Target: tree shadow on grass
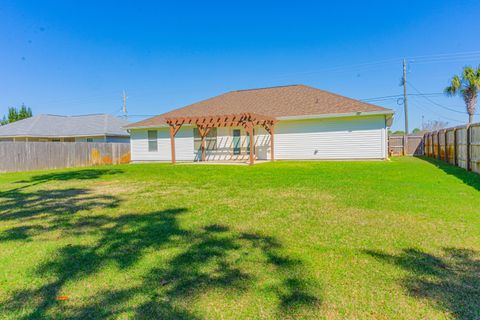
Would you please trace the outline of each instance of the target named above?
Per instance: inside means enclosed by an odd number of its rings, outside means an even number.
[[[52,181],[57,181],[80,180],[86,180],[97,179],[103,176],[107,175],[111,175],[123,173],[123,170],[119,169],[105,169],[99,168],[97,169],[90,169],[72,170],[59,172],[55,172],[43,174],[36,175],[27,180],[18,181],[18,183],[42,183]]]
[[[438,168],[444,171],[446,174],[455,176],[457,178],[462,181],[466,184],[474,188],[480,192],[480,175],[476,173],[468,171],[464,169],[450,164],[440,160],[424,156],[418,156],[417,158],[430,163],[434,165]]]
[[[480,262],[477,252],[465,249],[449,248],[444,248],[444,257],[438,257],[421,251],[417,249],[409,248],[397,255],[392,255],[377,251],[364,251],[368,254],[380,260],[402,268],[408,272],[408,275],[402,280],[402,284],[408,291],[414,297],[433,301],[441,308],[448,311],[457,319],[480,319]]]
[[[57,172],[33,176],[28,180],[17,181],[17,183],[27,184],[20,187],[0,192],[0,221],[16,220],[21,219],[31,219],[41,215],[43,220],[46,216],[59,218],[63,215],[73,214],[81,210],[90,210],[96,207],[118,207],[120,200],[114,196],[94,194],[89,188],[41,189],[39,190],[27,191],[28,188],[40,184],[52,181],[57,182],[61,182],[69,180],[84,180],[97,179],[105,175],[109,175],[121,173],[123,171],[116,169],[87,169],[83,170]],[[12,230],[16,235],[12,235],[13,238],[18,237],[22,237],[21,232],[27,233],[25,229]]]
[[[101,169],[88,169],[75,171],[59,172],[40,175],[19,182],[27,185],[0,193],[0,221],[14,223],[14,227],[0,233],[0,241],[41,241],[37,236],[48,236],[54,232],[76,236],[93,236],[95,240],[88,242],[73,243],[61,246],[32,271],[36,278],[42,279],[40,286],[16,291],[0,304],[0,314],[14,314],[17,319],[76,319],[118,317],[126,314],[136,318],[168,318],[191,319],[202,318],[185,303],[206,293],[220,290],[226,294],[240,294],[252,289],[259,273],[245,266],[245,259],[254,261],[255,269],[270,270],[274,279],[273,284],[267,289],[277,300],[277,317],[300,315],[305,310],[316,309],[320,303],[320,298],[312,292],[315,286],[306,279],[302,262],[282,255],[282,245],[274,238],[255,233],[235,232],[225,225],[213,224],[194,229],[182,228],[177,219],[187,211],[184,207],[146,213],[116,215],[94,214],[94,209],[115,208],[122,202],[117,197],[95,193],[89,188],[74,188],[30,190],[29,187],[48,182],[96,179],[104,175],[121,173],[121,170]],[[132,275],[133,282],[126,285],[112,286],[95,286],[95,292],[88,293],[80,300],[57,301],[59,296],[68,294],[69,286],[94,278],[113,265],[130,277],[130,271],[140,275]],[[165,256],[158,255],[154,266],[146,267],[138,266],[142,258],[157,252],[171,252]],[[85,211],[89,214],[77,215],[81,211]]]
[[[177,218],[187,211],[183,208],[172,209],[144,214],[130,214],[117,217],[99,216],[101,223],[94,228],[100,231],[100,237],[92,245],[78,244],[61,247],[52,257],[33,271],[41,279],[51,279],[37,289],[16,291],[4,305],[5,311],[28,310],[18,319],[35,319],[51,317],[58,319],[75,319],[117,317],[124,316],[142,319],[148,318],[155,319],[196,319],[202,317],[190,309],[187,303],[206,293],[220,291],[230,295],[241,294],[251,289],[256,280],[257,273],[246,267],[244,261],[254,260],[256,269],[271,271],[276,283],[268,289],[278,300],[277,313],[279,318],[301,314],[305,310],[318,307],[321,299],[312,293],[313,286],[304,276],[305,271],[301,261],[292,259],[282,254],[282,245],[274,238],[258,234],[232,231],[228,226],[212,224],[194,230],[182,228]],[[142,275],[130,285],[121,285],[113,289],[101,288],[79,304],[70,305],[66,302],[55,300],[59,295],[68,294],[66,286],[96,275],[105,267],[114,265],[121,270],[139,270],[138,262],[144,257],[155,252],[171,252],[173,248],[174,255],[157,256],[155,266],[140,268]],[[77,223],[83,223],[81,218]],[[141,300],[136,304],[131,302]]]

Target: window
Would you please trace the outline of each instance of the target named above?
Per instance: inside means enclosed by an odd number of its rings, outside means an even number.
[[[207,151],[216,150],[217,148],[217,128],[211,128],[206,137],[205,138],[205,146]],[[201,148],[201,137],[198,128],[194,128],[193,130],[194,140],[194,148],[195,152],[202,149]]]
[[[241,152],[241,133],[240,129],[234,129],[233,132],[233,154],[235,155],[239,155]]]
[[[158,138],[156,130],[149,130],[148,133],[148,151],[151,152],[156,152],[158,151],[158,147],[157,138]]]
[[[89,142],[93,142],[93,138],[87,138],[86,141]]]

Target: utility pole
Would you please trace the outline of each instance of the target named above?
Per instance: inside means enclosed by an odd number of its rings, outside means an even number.
[[[404,146],[403,151],[404,155],[406,155],[408,148],[408,135],[409,131],[408,124],[408,109],[407,90],[406,86],[407,80],[407,63],[406,59],[403,59],[403,85],[404,97],[403,101],[404,107],[405,129],[404,142]]]
[[[126,91],[124,89],[122,97],[123,99],[123,108],[122,108],[124,115],[125,118],[128,118],[127,111],[126,103],[127,97]]]

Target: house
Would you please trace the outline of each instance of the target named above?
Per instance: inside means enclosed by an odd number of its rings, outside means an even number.
[[[40,142],[119,142],[129,143],[129,134],[123,127],[130,123],[124,119],[120,119],[109,114],[96,114],[73,116],[66,116],[45,114],[41,114],[5,125],[0,126],[0,141],[17,141]]]
[[[394,111],[304,85],[291,85],[266,88],[233,91],[157,116],[131,124],[127,126],[131,136],[131,153],[133,162],[158,161],[238,161],[273,160],[360,159],[384,159],[388,157],[387,140],[387,129],[391,124]]]

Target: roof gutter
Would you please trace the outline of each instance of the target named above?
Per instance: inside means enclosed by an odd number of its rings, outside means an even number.
[[[388,110],[378,111],[352,112],[350,113],[336,113],[324,114],[310,115],[288,116],[276,117],[276,119],[280,121],[287,120],[303,120],[310,119],[333,118],[350,117],[361,116],[384,115],[389,119],[393,118],[394,110]],[[144,129],[167,128],[170,126],[167,124],[153,124],[155,125],[141,126],[131,126],[121,127],[129,131],[129,130]],[[187,125],[190,126],[190,124]]]
[[[387,115],[393,116],[394,112],[393,110],[385,110],[383,111],[370,111],[362,112],[340,113],[323,114],[311,115],[288,116],[284,116],[275,118],[278,120],[300,120],[309,119],[330,118],[351,117],[356,116],[360,116],[383,115]]]
[[[53,138],[51,139],[60,138],[73,138],[80,137],[78,138],[91,137],[101,137],[105,136],[114,137],[129,137],[129,135],[127,134],[108,134],[102,133],[104,134],[91,134],[69,135],[26,135],[22,134],[16,135],[1,135],[0,133],[0,138]]]
[[[132,130],[141,129],[148,129],[163,128],[167,128],[170,126],[167,124],[154,124],[156,125],[142,126],[122,127],[122,128],[128,131],[134,129]],[[194,125],[188,124],[184,124],[181,126],[192,126]]]

